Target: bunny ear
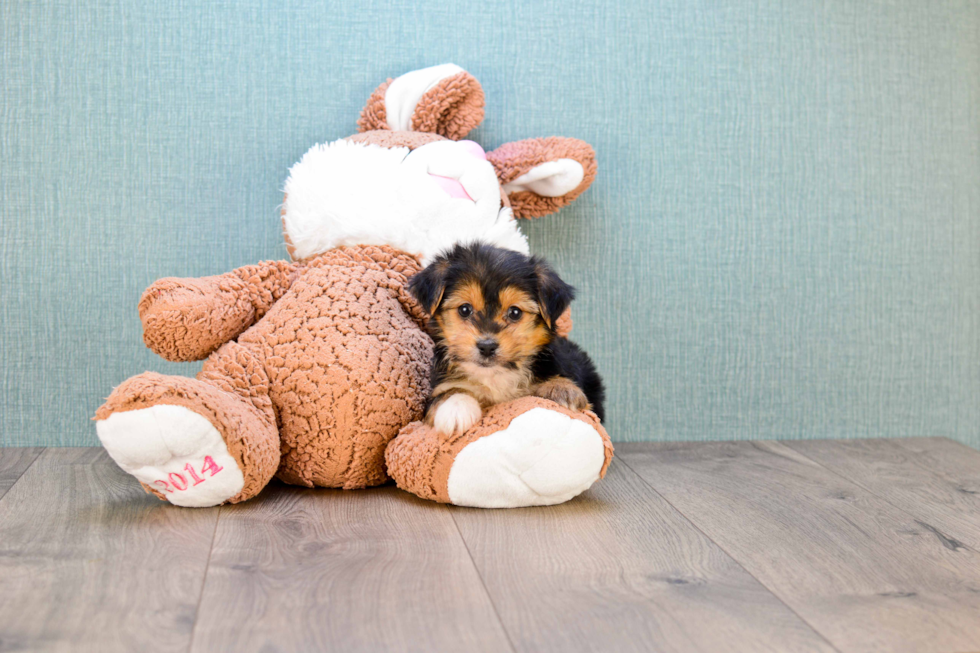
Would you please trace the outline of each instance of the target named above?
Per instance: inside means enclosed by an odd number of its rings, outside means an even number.
[[[461,139],[482,121],[484,114],[484,94],[479,82],[471,75],[455,64],[444,64],[407,73],[395,79],[390,79],[376,89],[369,99],[358,121],[359,131],[383,130],[431,132],[455,140]]]
[[[561,137],[531,139],[508,143],[487,154],[487,158],[495,168],[501,185],[509,200],[515,216],[521,218],[536,218],[552,213],[573,201],[590,186],[595,177],[597,168],[594,150],[586,143],[577,139]]]

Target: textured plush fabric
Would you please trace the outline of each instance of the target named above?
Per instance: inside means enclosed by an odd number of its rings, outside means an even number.
[[[202,277],[286,255],[278,213],[287,171],[312,144],[351,134],[365,101],[382,80],[422,66],[452,61],[477,76],[486,94],[486,120],[470,136],[490,151],[509,141],[548,135],[576,136],[595,146],[600,172],[592,187],[558,216],[521,224],[535,253],[544,254],[580,293],[574,306],[575,338],[593,356],[609,387],[607,430],[617,440],[947,435],[980,447],[980,148],[980,13],[975,2],[943,0],[753,2],[736,0],[446,2],[442,0],[318,1],[3,0],[0,4],[0,445],[97,445],[90,417],[112,388],[140,370],[195,376],[201,363],[167,363],[144,347],[137,303],[143,290],[161,276]]]
[[[240,344],[259,353],[268,368],[277,369],[270,383],[270,397],[278,410],[282,443],[281,479],[295,484],[353,488],[376,485],[387,480],[383,464],[384,448],[404,423],[420,417],[429,389],[428,375],[433,342],[421,329],[424,315],[405,287],[406,279],[420,269],[416,259],[384,247],[336,249],[306,262],[304,269],[287,293],[260,323],[237,339]]]
[[[371,95],[363,109],[357,123],[360,132],[370,132],[390,129],[387,120],[387,114],[385,102],[385,94],[393,79],[388,77],[387,81],[378,86]]]
[[[455,140],[463,138],[484,119],[484,93],[478,81],[468,72],[462,71],[441,81],[434,87],[422,94],[412,114],[410,129],[415,132],[433,133]],[[365,106],[357,123],[360,131],[387,130],[392,128],[388,121],[388,109],[386,103],[386,92],[394,80],[390,78],[374,91]]]
[[[404,147],[414,149],[423,145],[440,140],[444,138],[436,134],[420,132],[395,132],[384,130],[370,130],[347,137],[346,139],[354,142],[374,144],[389,148]]]
[[[153,283],[143,294],[138,306],[146,346],[165,359],[177,362],[201,360],[224,343],[235,338],[262,316],[289,288],[298,269],[296,265],[283,261],[267,261],[262,263],[243,267],[222,275],[197,279],[164,278]]]
[[[591,146],[581,141],[557,137],[547,137],[508,143],[493,151],[487,153],[487,157],[496,170],[502,185],[509,183],[545,162],[563,158],[571,159],[578,162],[583,166],[584,174],[582,181],[575,189],[562,196],[554,197],[543,197],[528,191],[521,191],[508,195],[514,215],[520,218],[536,218],[555,212],[578,198],[591,184],[596,178],[597,166],[594,152]]]
[[[139,409],[158,403],[180,405],[204,414],[223,433],[230,453],[240,462],[246,479],[245,488],[232,502],[253,497],[276,472],[283,481],[306,486],[357,488],[385,483],[384,448],[403,425],[420,416],[428,393],[432,341],[422,330],[424,315],[404,284],[421,267],[413,257],[386,247],[342,247],[299,263],[267,262],[208,279],[165,279],[153,285],[144,296],[145,312],[159,316],[147,324],[155,330],[146,338],[163,354],[205,352],[216,347],[218,336],[243,331],[236,341],[225,344],[209,357],[196,380],[148,373],[132,378],[116,388],[95,416],[101,421],[114,412]]]
[[[605,455],[599,476],[603,477],[613,457],[613,446],[608,434],[592,412],[577,413],[536,397],[524,397],[507,403],[491,406],[477,425],[464,433],[458,433],[448,437],[437,433],[434,429],[419,421],[408,424],[387,448],[386,459],[388,472],[400,488],[423,498],[449,504],[448,481],[451,469],[457,455],[468,445],[482,438],[507,428],[513,419],[536,407],[546,408],[586,423],[593,427],[602,437]]]
[[[245,479],[244,487],[239,494],[229,499],[229,503],[236,503],[253,497],[265,486],[276,472],[280,463],[279,440],[271,414],[256,410],[252,404],[235,394],[221,390],[210,383],[183,377],[168,376],[148,372],[131,378],[116,388],[97,412],[95,418],[102,421],[115,413],[141,409],[161,404],[185,407],[205,417],[218,428],[232,457],[237,461]],[[237,366],[228,366],[219,372],[212,367],[210,374],[220,374],[234,384],[249,383]],[[144,489],[164,500],[164,494],[143,483]]]
[[[484,119],[484,92],[472,75],[464,71],[442,82],[423,96],[418,105],[412,119],[412,131],[434,132],[452,139],[457,140],[464,137]]]

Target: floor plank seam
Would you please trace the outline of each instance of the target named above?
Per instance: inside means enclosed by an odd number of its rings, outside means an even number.
[[[210,564],[216,539],[216,535],[220,518],[222,507],[219,506],[215,521],[215,524],[210,545],[199,596],[194,616],[194,623],[187,649],[188,653],[192,652],[197,629],[199,621],[199,616],[210,568]]]
[[[928,530],[946,547],[950,548],[950,542],[954,542],[956,546],[976,554],[980,554],[975,548],[952,537],[943,531],[929,523],[927,515],[917,515],[912,513],[907,509],[897,504],[893,500],[853,479],[849,478],[800,451],[790,446],[794,452],[812,462],[833,475],[865,491],[881,500],[907,516],[915,523]],[[933,474],[932,470],[921,468],[929,472]]]
[[[480,570],[476,564],[467,542],[460,530],[453,513],[452,509],[445,507],[449,512],[455,528],[466,550],[472,566],[479,579],[484,591],[510,647],[512,653],[517,653],[517,649],[514,644],[510,634],[500,615],[499,611],[488,588]]]
[[[18,483],[23,479],[26,474],[33,466],[40,457],[49,447],[40,447],[38,452],[31,461],[18,476],[16,480],[0,495],[0,504],[7,497]]]
[[[710,541],[750,577],[756,580],[759,584],[809,628],[832,649],[839,653],[843,653],[841,649],[836,646],[818,629],[791,606],[769,586],[753,574],[735,557],[722,545],[713,538],[661,493],[640,474],[634,470],[621,454],[616,459],[624,465],[635,476],[653,492],[659,496],[698,532]]]

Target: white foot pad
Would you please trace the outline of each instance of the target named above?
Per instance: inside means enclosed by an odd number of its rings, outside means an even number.
[[[503,508],[558,504],[567,501],[590,487],[599,477],[605,454],[602,438],[592,425],[545,408],[535,408],[512,420],[508,428],[470,443],[458,453],[448,477],[448,492],[451,502],[456,505],[489,508]]]
[[[190,507],[204,507],[218,505],[239,493],[244,485],[244,477],[235,460],[229,453],[222,436],[208,419],[186,407],[171,405],[156,405],[148,408],[112,414],[108,419],[97,422],[98,436],[111,457],[122,469],[161,493],[174,505]]]

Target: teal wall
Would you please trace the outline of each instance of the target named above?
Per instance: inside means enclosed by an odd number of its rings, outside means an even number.
[[[311,144],[350,134],[365,98],[387,76],[450,60],[475,73],[487,92],[487,121],[472,136],[489,148],[524,137],[561,134],[587,139],[597,149],[601,171],[593,188],[570,210],[525,226],[535,252],[546,254],[580,290],[574,336],[594,355],[609,385],[609,429],[616,440],[946,435],[980,447],[980,6],[976,2],[675,0],[615,4],[564,0],[483,2],[403,1],[5,0],[0,4],[0,445],[97,443],[90,416],[116,383],[146,369],[192,375],[199,366],[167,364],[143,348],[135,302],[156,277],[210,275],[266,258],[284,257],[277,210],[287,169]]]

